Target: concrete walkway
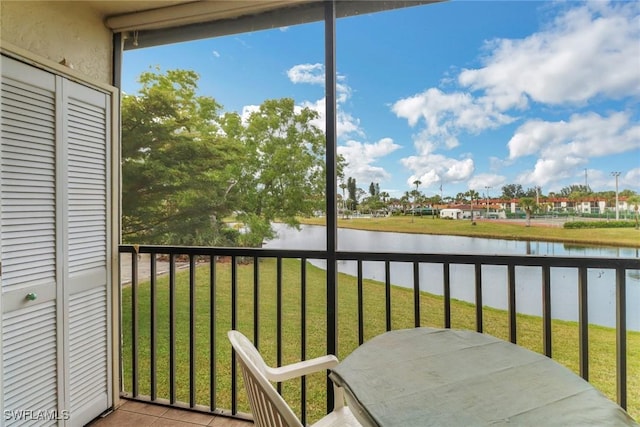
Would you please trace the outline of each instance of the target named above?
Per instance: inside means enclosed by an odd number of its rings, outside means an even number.
[[[122,285],[131,284],[132,262],[132,254],[124,253],[126,254],[121,254],[120,273]],[[150,254],[137,254],[138,262],[138,281],[148,280],[150,277]],[[170,264],[167,260],[158,259],[156,262],[156,271],[158,276],[170,273],[169,272]],[[188,268],[190,263],[186,262],[176,262],[176,267],[178,270]]]

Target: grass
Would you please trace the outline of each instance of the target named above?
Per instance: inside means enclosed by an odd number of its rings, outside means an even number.
[[[197,267],[195,286],[195,372],[196,400],[198,404],[209,405],[210,356],[209,351],[210,317],[212,312],[215,320],[215,407],[231,409],[231,349],[225,334],[231,327],[232,268],[228,263],[217,263],[216,271],[215,301],[211,310],[209,275],[209,266]],[[267,363],[276,365],[277,305],[282,306],[282,365],[302,359],[301,339],[302,293],[300,289],[301,264],[296,260],[282,260],[282,292],[277,291],[277,266],[275,260],[264,259],[259,262],[258,308],[259,312],[259,347]],[[312,358],[326,353],[326,276],[323,270],[306,265],[306,346],[304,358]],[[179,401],[189,401],[189,272],[179,272],[176,277],[175,315],[176,347],[176,394]],[[616,391],[615,330],[597,326],[589,326],[589,357],[591,382],[614,401]],[[338,357],[342,359],[358,346],[357,289],[355,277],[340,274],[338,282],[338,337]],[[156,339],[158,387],[158,398],[169,398],[169,288],[167,276],[158,279],[156,294],[157,335]],[[148,282],[139,285],[137,310],[138,324],[139,394],[150,395],[150,286]],[[237,328],[251,338],[254,325],[254,265],[238,265],[237,270]],[[379,282],[364,280],[364,319],[366,340],[385,331],[385,286]],[[555,360],[579,373],[577,324],[573,322],[553,321],[553,356]],[[640,418],[640,332],[627,332],[628,410],[632,417]],[[392,329],[413,328],[413,292],[408,289],[392,286],[391,295]],[[128,287],[122,290],[123,352],[124,387],[131,392],[131,317],[132,289]],[[542,318],[518,314],[518,344],[538,352],[542,351]],[[315,421],[325,412],[325,374],[316,374],[307,379],[307,421]],[[422,326],[443,327],[443,301],[441,297],[423,293],[420,297]],[[507,312],[484,307],[484,332],[504,339],[508,338]],[[452,328],[475,329],[475,305],[455,300],[452,304]],[[300,413],[300,381],[293,381],[283,385],[283,394],[296,412]],[[238,399],[240,411],[249,411],[240,376],[238,376]]]
[[[514,240],[531,240],[586,244],[587,245],[601,245],[635,247],[640,247],[640,231],[632,228],[570,229],[554,226],[536,226],[526,227],[522,221],[499,221],[493,220],[477,221],[474,227],[469,220],[448,220],[423,216],[392,216],[390,217],[338,219],[338,227],[374,231],[466,236]],[[325,218],[300,218],[302,224],[319,225],[325,225]]]

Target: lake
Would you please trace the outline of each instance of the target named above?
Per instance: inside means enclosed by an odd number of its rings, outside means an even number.
[[[640,250],[636,248],[620,247],[596,247],[550,242],[502,240],[471,237],[430,235],[338,229],[338,247],[340,251],[474,254],[481,255],[534,255],[625,258],[640,258]],[[615,271],[593,268],[588,270],[588,306],[590,323],[611,327],[615,327]],[[578,320],[578,271],[572,268],[551,268],[552,318],[573,321]],[[519,313],[542,316],[542,270],[537,267],[516,267],[516,306]],[[264,248],[324,250],[326,239],[325,226],[303,226],[299,231],[282,224],[276,224],[277,238],[266,243]],[[483,266],[483,305],[503,309],[507,309],[507,266]],[[451,265],[451,297],[475,303],[475,273],[473,265]],[[628,271],[627,276],[627,326],[629,330],[640,331],[640,271]],[[443,273],[441,264],[420,264],[420,290],[442,296]],[[391,263],[391,283],[398,286],[413,288],[413,266],[409,263]],[[384,262],[364,262],[363,267],[364,278],[381,281],[385,280]],[[338,271],[356,276],[356,262],[340,261]],[[313,260],[313,264],[322,268],[326,267],[323,260]]]

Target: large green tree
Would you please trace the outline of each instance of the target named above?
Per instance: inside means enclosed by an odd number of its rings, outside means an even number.
[[[198,76],[194,71],[171,70],[164,73],[149,71],[140,76],[141,89],[137,95],[124,95],[122,104],[123,130],[122,168],[123,172],[123,240],[130,243],[156,244],[260,246],[263,241],[273,236],[271,224],[276,219],[291,225],[298,225],[297,216],[308,215],[325,208],[325,138],[323,132],[312,124],[319,114],[307,108],[298,108],[292,99],[267,100],[246,119],[234,112],[222,113],[222,107],[211,97],[198,95]],[[222,223],[223,218],[236,214],[242,233]],[[343,158],[338,158],[338,173],[343,169]]]
[[[244,246],[259,246],[264,240],[273,237],[271,223],[276,219],[292,226],[298,226],[298,215],[312,215],[315,211],[325,209],[325,138],[323,132],[311,123],[318,117],[317,112],[307,108],[297,108],[292,98],[266,100],[243,122],[237,113],[227,113],[221,120],[223,132],[237,142],[242,151],[242,159],[233,166],[233,179],[237,181],[237,190],[240,196],[236,209],[238,219],[246,225],[247,232],[242,235],[240,243]]]
[[[231,210],[234,203],[234,192],[228,191],[232,183],[231,166],[236,163],[240,152],[239,147],[221,133],[217,121],[221,107],[213,98],[197,95],[197,75],[194,71],[172,70],[163,73],[148,70],[139,77],[141,88],[138,94],[125,94],[122,98],[122,224],[123,241],[130,243],[157,244],[228,244],[233,238],[232,233],[219,220]]]

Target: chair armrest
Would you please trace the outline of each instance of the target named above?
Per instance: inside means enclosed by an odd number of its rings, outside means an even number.
[[[265,377],[272,382],[281,382],[290,379],[329,369],[338,365],[338,361],[337,357],[330,355],[326,355],[320,357],[291,364],[276,368],[266,367]]]

